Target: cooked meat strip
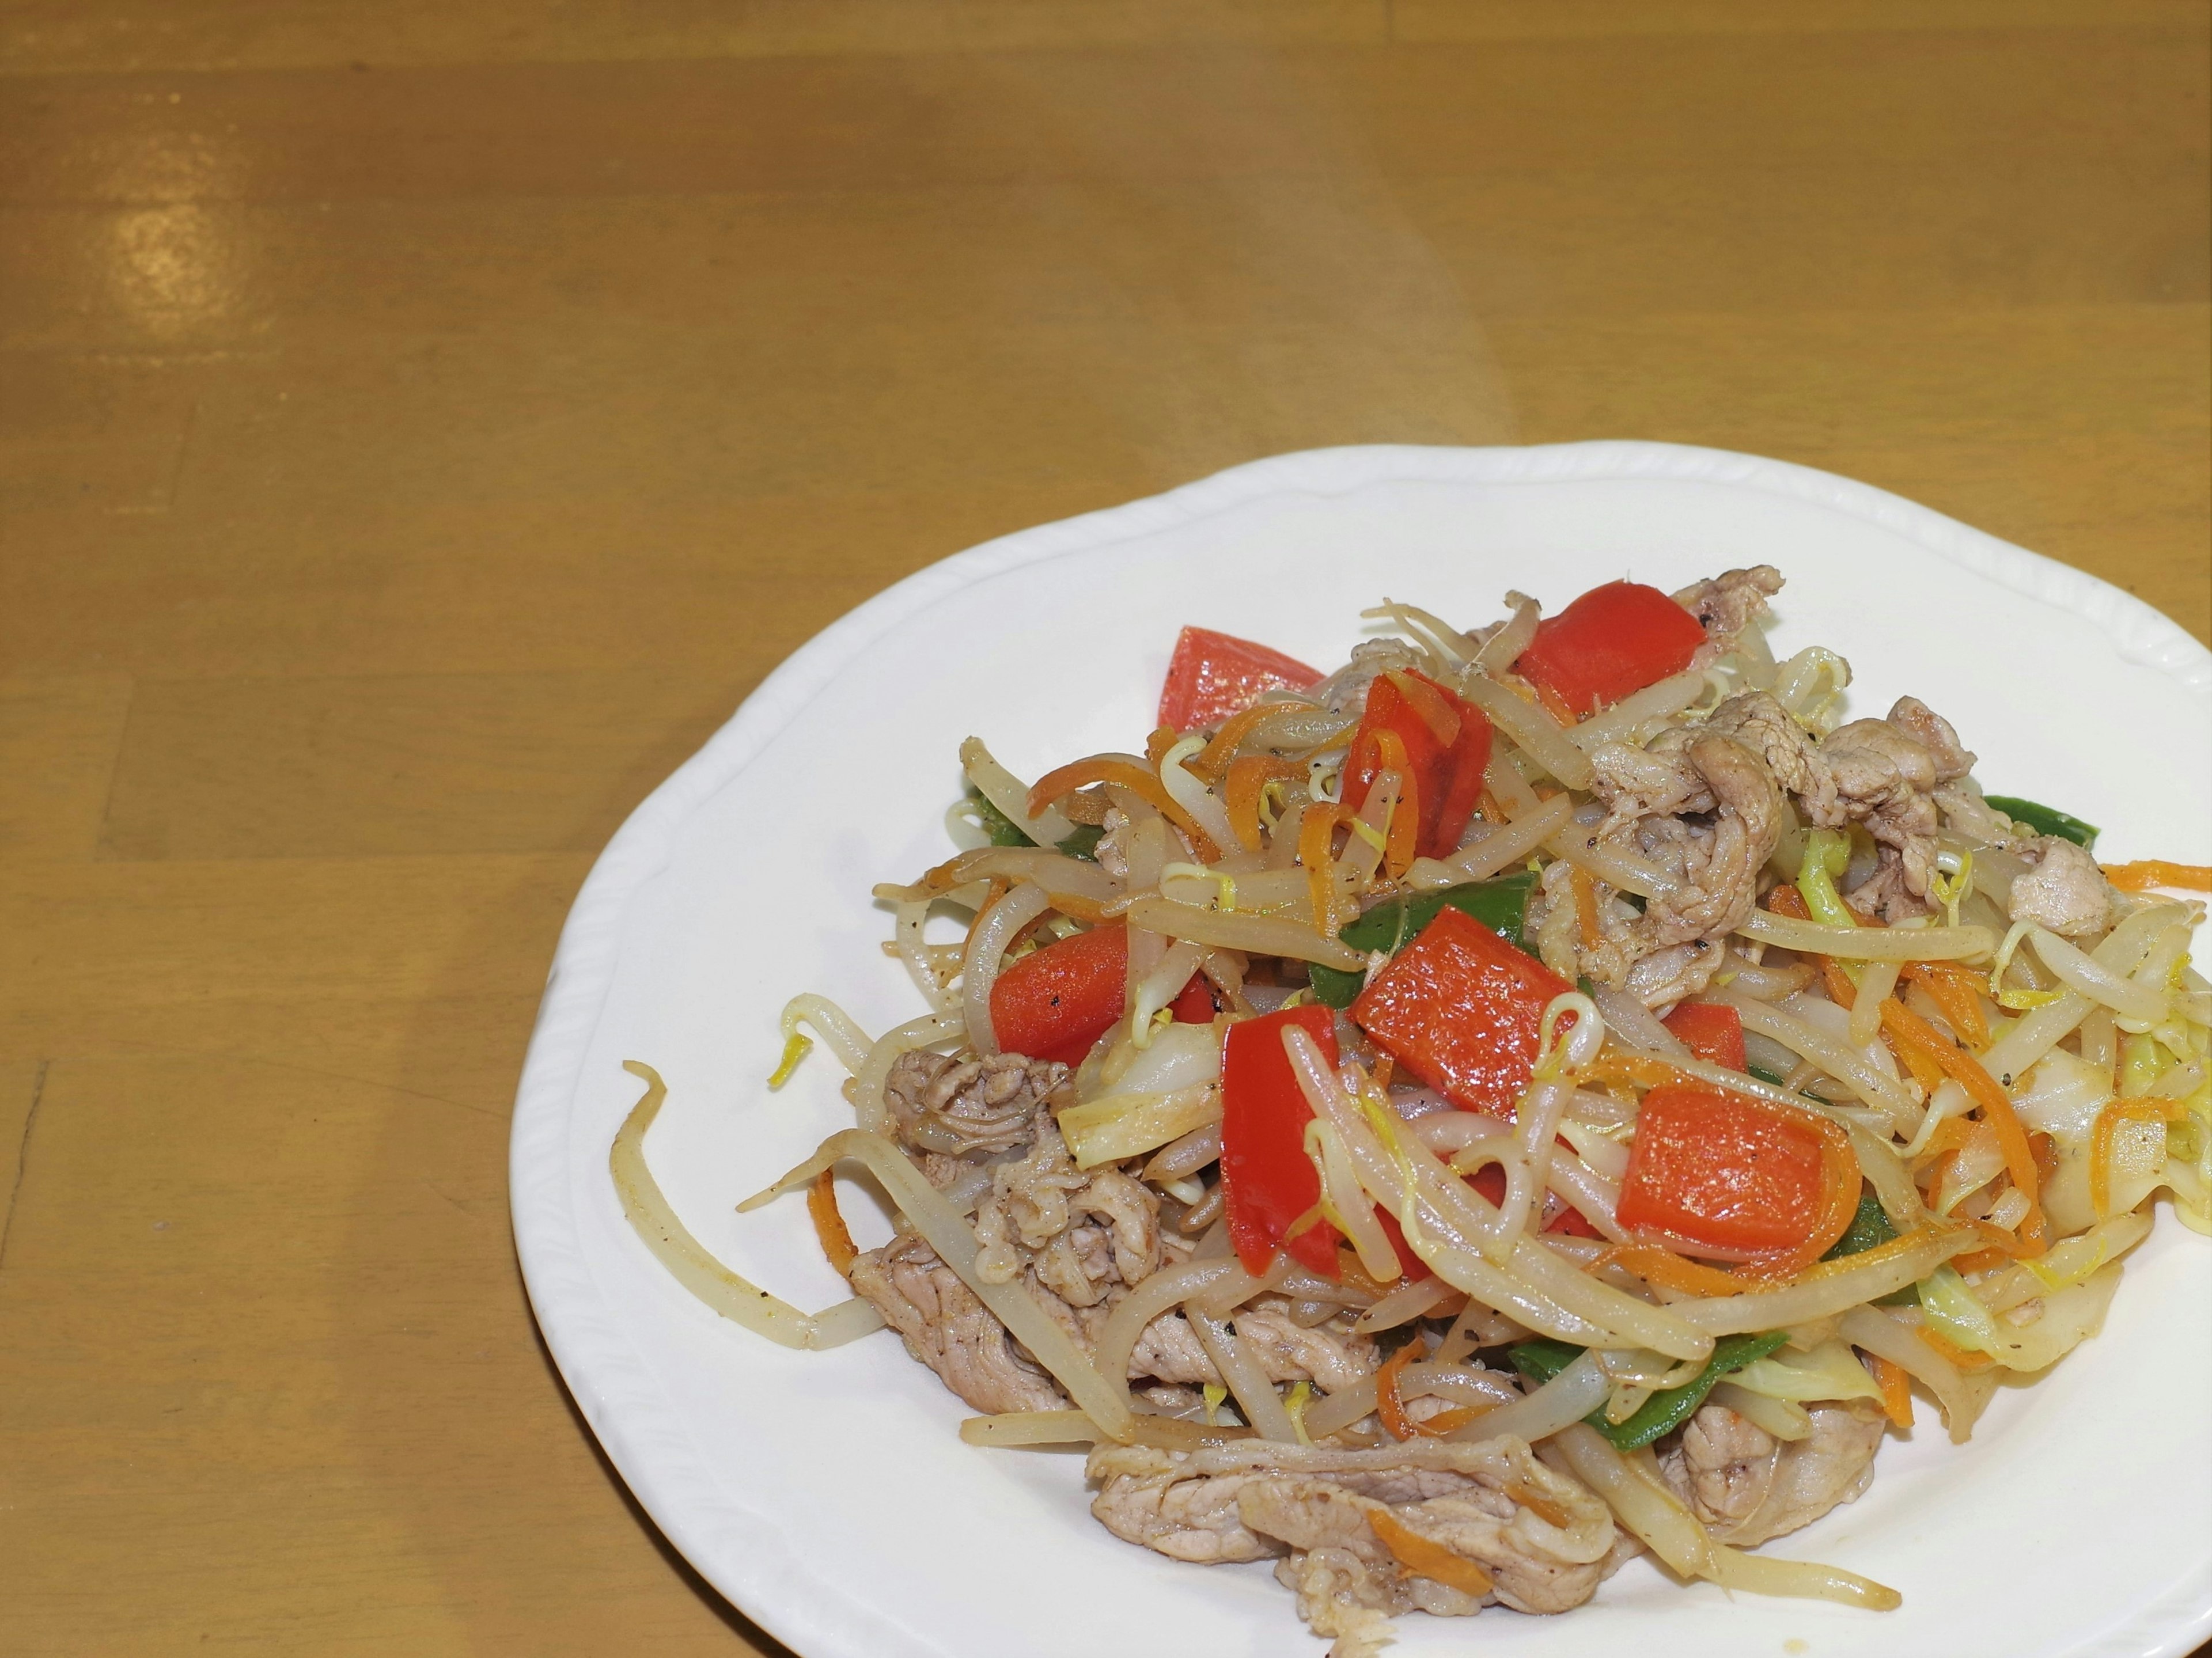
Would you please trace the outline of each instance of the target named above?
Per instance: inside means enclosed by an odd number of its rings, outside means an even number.
[[[2012,882],[2009,906],[2013,920],[2031,921],[2067,938],[2101,932],[2112,923],[2113,890],[2093,855],[2073,841],[2055,836],[2039,838],[2028,854],[2033,868]]]
[[[903,1339],[911,1355],[936,1372],[949,1388],[976,1410],[988,1413],[1065,1408],[1066,1400],[1051,1377],[1022,1355],[1000,1321],[919,1236],[902,1233],[882,1248],[856,1257],[848,1275],[855,1292],[872,1303]]]
[[[1799,1528],[1863,1493],[1873,1479],[1873,1460],[1884,1432],[1882,1418],[1856,1402],[1811,1404],[1812,1433],[1803,1440],[1780,1442],[1747,1418],[1721,1405],[1703,1406],[1660,1457],[1661,1467],[1669,1483],[1720,1543],[1748,1547]]]
[[[1594,792],[1609,810],[1597,839],[1611,838],[1663,868],[1680,884],[1676,890],[1654,897],[1632,922],[1603,915],[1597,945],[1576,947],[1573,969],[1616,988],[1630,982],[1631,970],[1653,953],[1688,946],[1637,982],[1637,993],[1654,1006],[1703,987],[1722,957],[1717,942],[1742,922],[1756,902],[1759,872],[1779,839],[1785,817],[1782,794],[1760,756],[1735,738],[1693,726],[1665,733],[1647,751],[1604,744],[1593,754]],[[1546,871],[1547,909],[1538,923],[1540,941],[1554,945],[1565,883],[1572,879],[1557,863]],[[1565,976],[1575,976],[1547,953],[1547,962]]]
[[[1375,1619],[1419,1608],[1447,1614],[1472,1612],[1493,1600],[1527,1612],[1557,1612],[1582,1603],[1620,1558],[1615,1528],[1605,1505],[1577,1482],[1536,1461],[1522,1441],[1506,1436],[1479,1442],[1419,1441],[1370,1450],[1340,1450],[1249,1440],[1188,1453],[1104,1445],[1093,1451],[1086,1472],[1102,1486],[1092,1511],[1116,1535],[1179,1558],[1245,1559],[1290,1551],[1277,1576],[1299,1593],[1301,1612],[1319,1634],[1376,1639]],[[1377,1513],[1477,1569],[1493,1588],[1481,1597],[1407,1573],[1372,1523]]]
[[[915,1121],[933,1109],[947,1115],[963,1091],[988,1102],[992,1075],[1019,1077],[1018,1086],[999,1085],[1002,1102],[1029,1099],[1030,1121],[996,1123],[991,1139],[1024,1149],[1018,1157],[1001,1152],[975,1218],[978,1276],[989,1284],[1019,1283],[1086,1351],[1122,1295],[1192,1247],[1162,1232],[1158,1193],[1119,1169],[1077,1169],[1050,1108],[1066,1070],[1013,1057],[999,1068],[924,1054],[933,1065],[910,1066],[902,1092]],[[902,1232],[891,1244],[856,1259],[851,1281],[956,1394],[981,1411],[1059,1408],[1066,1402],[1056,1386],[1008,1336],[995,1317],[920,1240]],[[1234,1328],[1273,1382],[1311,1381],[1334,1392],[1373,1372],[1380,1360],[1373,1339],[1351,1332],[1346,1314],[1302,1327],[1282,1297],[1264,1297],[1237,1312]],[[1159,1316],[1142,1333],[1130,1360],[1128,1380],[1190,1386],[1221,1382],[1219,1373],[1179,1311]],[[970,1164],[933,1151],[923,1158],[959,1170]]]
[[[1334,1392],[1372,1373],[1380,1361],[1373,1339],[1348,1332],[1340,1318],[1311,1327],[1298,1326],[1281,1297],[1262,1297],[1236,1311],[1232,1325],[1271,1382],[1312,1381],[1327,1392]],[[1140,1336],[1130,1363],[1131,1374],[1185,1385],[1218,1384],[1223,1380],[1186,1320],[1173,1312],[1154,1321]]]
[[[914,1051],[898,1056],[885,1080],[885,1096],[899,1140],[911,1151],[968,1159],[1009,1151],[1030,1139],[1037,1110],[1070,1078],[1069,1067],[1058,1062],[1031,1060],[1018,1054],[1000,1054],[987,1059]]]
[[[1784,579],[1775,567],[1764,565],[1727,571],[1718,577],[1700,580],[1671,596],[1697,618],[1705,629],[1707,639],[1692,659],[1691,666],[1698,670],[1711,665],[1733,649],[1743,630],[1766,611],[1768,600],[1783,589]]]
[[[1704,720],[1683,720],[1644,744],[1604,744],[1592,752],[1593,793],[1607,813],[1590,833],[1595,843],[1633,853],[1671,875],[1681,890],[1654,898],[1633,922],[1607,908],[1601,889],[1600,941],[1585,945],[1566,910],[1569,874],[1553,865],[1531,919],[1543,959],[1565,977],[1584,973],[1656,1007],[1704,988],[1721,960],[1720,944],[1756,902],[1759,871],[1790,824],[1791,803],[1803,823],[1832,829],[1862,822],[1883,851],[1868,878],[1846,895],[1861,908],[1895,920],[1925,913],[1942,825],[1938,793],[1956,785],[1974,762],[1947,721],[1912,697],[1899,699],[1886,720],[1856,721],[1817,741],[1770,694],[1753,690],[1727,698]],[[1961,811],[1978,803],[1968,790],[1951,789]]]

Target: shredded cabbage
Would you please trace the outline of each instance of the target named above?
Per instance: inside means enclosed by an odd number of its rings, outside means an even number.
[[[1848,1345],[1839,1340],[1828,1340],[1805,1352],[1761,1357],[1732,1373],[1728,1380],[1746,1391],[1792,1402],[1881,1397],[1881,1390]]]

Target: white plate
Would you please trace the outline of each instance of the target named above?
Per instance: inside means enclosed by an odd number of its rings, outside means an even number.
[[[828,993],[874,1030],[920,1011],[867,891],[948,856],[940,817],[957,789],[957,743],[975,732],[1019,774],[1141,736],[1178,625],[1196,623],[1263,641],[1327,668],[1358,637],[1358,611],[1386,592],[1460,619],[1489,617],[1510,586],[1553,604],[1624,572],[1667,588],[1732,566],[1771,562],[1785,572],[1776,645],[1829,644],[1853,661],[1869,712],[1909,690],[1956,721],[1989,787],[2061,804],[2108,826],[2101,853],[2206,860],[2212,844],[2212,655],[2162,616],[2109,586],[1866,486],[1770,460],[1669,446],[1613,443],[1521,449],[1353,448],[1291,455],[1237,469],[1158,498],[1006,537],[932,566],[859,608],[797,653],[624,825],[586,880],[563,932],[517,1102],[510,1174],[517,1245],[538,1318],[570,1389],[639,1500],[707,1580],[805,1658],[1110,1658],[1167,1649],[1224,1658],[1318,1650],[1265,1567],[1188,1567],[1113,1540],[1090,1518],[1077,1455],[970,1449],[954,1436],[965,1407],[885,1333],[829,1354],[792,1353],[750,1336],[688,1298],[628,1231],[610,1187],[606,1147],[639,1090],[622,1060],[656,1065],[672,1090],[647,1153],[686,1224],[738,1269],[805,1307],[842,1297],[795,1199],[740,1220],[731,1206],[851,1120],[826,1052],[770,1097],[780,1006],[801,989]],[[1871,1491],[1774,1550],[1840,1564],[1899,1588],[1905,1608],[1886,1614],[1677,1587],[1639,1561],[1565,1619],[1402,1619],[1402,1652],[1784,1655],[2174,1655],[2212,1634],[2212,1450],[2203,1378],[2212,1374],[2212,1251],[2167,1218],[2132,1261],[2106,1332],[2034,1387],[2006,1390],[1965,1448],[1928,1424],[1884,1449]]]

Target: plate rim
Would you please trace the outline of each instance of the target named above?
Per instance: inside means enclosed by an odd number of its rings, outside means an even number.
[[[607,1455],[655,1524],[702,1576],[763,1630],[810,1658],[873,1658],[890,1639],[917,1655],[934,1647],[836,1595],[781,1550],[759,1546],[775,1535],[775,1515],[737,1501],[691,1458],[688,1429],[644,1360],[622,1335],[588,1268],[570,1199],[568,1134],[582,1063],[611,987],[623,916],[631,900],[667,864],[690,815],[744,769],[854,657],[908,618],[958,590],[1007,571],[1196,522],[1273,496],[1337,496],[1376,484],[1692,481],[1801,501],[1884,529],[2011,590],[2079,616],[2103,631],[2124,659],[2164,672],[2184,689],[2212,701],[2212,653],[2169,616],[2103,579],[2014,544],[1877,487],[1790,462],[1724,450],[1649,441],[1602,440],[1522,446],[1352,446],[1291,452],[1241,465],[1157,495],[999,537],[923,567],[830,623],[772,671],[707,743],[635,808],[592,865],[562,925],[519,1084],[508,1145],[509,1209],[519,1263],[536,1321],[564,1383]],[[2212,1593],[2185,1582],[2076,1651],[2075,1658],[2181,1658],[2212,1631]]]

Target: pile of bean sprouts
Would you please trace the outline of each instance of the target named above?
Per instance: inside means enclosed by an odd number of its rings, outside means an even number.
[[[1180,1448],[1233,1438],[1388,1444],[1384,1407],[1432,1398],[1460,1412],[1455,1439],[1516,1436],[1585,1484],[1676,1573],[1749,1590],[1893,1606],[1895,1592],[1833,1568],[1750,1556],[1716,1542],[1641,1452],[1619,1452],[1589,1421],[1622,1422],[1655,1393],[1698,1376],[1723,1336],[1782,1330],[1787,1387],[1733,1377],[1716,1395],[1783,1440],[1805,1436],[1808,1401],[1923,1390],[1962,1442],[2003,1376],[2039,1373],[2096,1330],[2160,1192],[2190,1228],[2212,1230],[2211,989],[2188,957],[2203,905],[2152,890],[2117,896],[2110,926],[2070,941],[2010,914],[2016,828],[1994,811],[1947,815],[1940,911],[1899,926],[1838,925],[1755,908],[1723,943],[1728,958],[1703,997],[1736,1009],[1759,1078],[1699,1061],[1633,996],[1601,986],[1552,1002],[1535,1072],[1511,1121],[1449,1109],[1340,1021],[1340,1063],[1292,1028],[1284,1047],[1314,1121],[1307,1142],[1347,1260],[1334,1282],[1283,1256],[1254,1274],[1230,1250],[1220,1216],[1221,1040],[1231,1023],[1297,999],[1309,966],[1368,967],[1336,929],[1374,902],[1568,859],[1618,903],[1668,891],[1665,872],[1586,835],[1592,750],[1697,719],[1731,689],[1766,689],[1813,733],[1833,728],[1849,667],[1817,648],[1776,664],[1754,629],[1714,668],[1678,675],[1573,726],[1516,690],[1510,669],[1537,614],[1525,600],[1482,646],[1411,605],[1370,611],[1496,726],[1483,811],[1457,852],[1390,873],[1380,854],[1402,780],[1385,770],[1354,821],[1328,833],[1354,720],[1313,695],[1274,694],[1255,715],[1205,732],[1161,732],[1146,752],[1101,756],[1081,791],[1042,799],[972,738],[959,750],[972,793],[1035,845],[983,845],[968,806],[952,819],[970,846],[911,883],[875,888],[923,1010],[872,1036],[824,997],[799,995],[783,1011],[787,1075],[816,1040],[845,1068],[854,1122],[739,1208],[809,1187],[836,1167],[860,1168],[1066,1395],[1068,1409],[971,1418],[961,1432],[982,1446],[1139,1442]],[[934,1187],[896,1138],[884,1082],[904,1053],[996,1054],[991,989],[1007,963],[1074,931],[1117,920],[1129,930],[1126,1012],[1055,1100],[1062,1136],[1080,1169],[1116,1168],[1148,1184],[1182,1249],[1121,1297],[1087,1351],[1014,1278],[981,1271],[972,1216],[993,1175],[988,1162]],[[1697,1263],[1622,1227],[1614,1210],[1646,1088],[1685,1080],[1752,1096],[1815,1126],[1877,1201],[1894,1238],[1772,1278]],[[730,1271],[684,1230],[646,1169],[642,1139],[665,1096],[659,1077],[633,1063],[649,1087],[613,1143],[612,1175],[638,1234],[690,1291],[744,1327],[792,1347],[829,1348],[882,1327],[876,1309],[857,1298],[809,1315]],[[1234,1328],[1235,1312],[1259,1295],[1284,1297],[1300,1319],[1419,1345],[1385,1385],[1371,1374],[1325,1390],[1273,1384]],[[1226,1384],[1202,1409],[1168,1411],[1131,1390],[1127,1360],[1148,1324],[1180,1311]],[[1477,1357],[1533,1334],[1586,1350],[1550,1382],[1528,1387]],[[1231,820],[1231,767],[1266,761],[1257,845]],[[1197,973],[1224,1010],[1212,1026],[1166,1023],[1164,1009]],[[1113,812],[1117,870],[1058,847]],[[1376,1218],[1386,1212],[1434,1276],[1408,1283]],[[1767,879],[1796,879],[1810,842],[1787,835]],[[1578,1211],[1597,1239],[1541,1230],[1547,1206]],[[1464,1177],[1486,1163],[1504,1170],[1504,1197],[1493,1204]],[[931,941],[930,921],[965,920],[959,943]],[[2037,1154],[2031,1177],[2013,1152],[2023,1133]]]

